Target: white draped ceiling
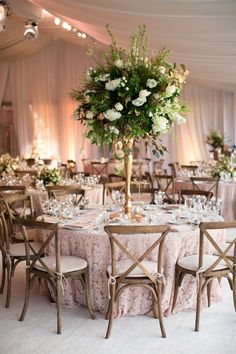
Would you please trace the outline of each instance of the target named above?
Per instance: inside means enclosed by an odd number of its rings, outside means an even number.
[[[235,143],[236,94],[236,1],[220,0],[149,0],[145,1],[135,0],[99,0],[56,0],[8,0],[15,14],[7,22],[6,33],[0,32],[0,99],[4,80],[7,76],[6,70],[10,70],[12,100],[14,111],[14,120],[21,153],[25,153],[35,138],[42,139],[49,155],[61,155],[63,160],[70,158],[79,158],[79,150],[82,138],[82,131],[78,124],[69,119],[74,107],[67,94],[70,89],[79,85],[82,73],[90,64],[83,47],[87,42],[90,46],[103,47],[109,42],[105,27],[108,23],[122,47],[128,47],[130,33],[136,29],[138,25],[146,24],[150,50],[157,52],[159,48],[165,46],[172,51],[171,60],[185,64],[190,72],[189,82],[183,94],[191,109],[188,115],[188,124],[176,132],[177,138],[166,138],[170,153],[170,159],[177,159],[183,162],[207,157],[207,150],[204,142],[206,133],[212,128],[219,129],[225,133],[229,143]],[[39,21],[39,38],[33,42],[23,40],[23,30],[24,22],[28,17]],[[79,39],[73,34],[55,26],[53,20],[55,15],[90,35],[87,40]],[[87,144],[85,148],[85,154],[93,154],[95,150]],[[41,133],[36,137],[36,130]]]

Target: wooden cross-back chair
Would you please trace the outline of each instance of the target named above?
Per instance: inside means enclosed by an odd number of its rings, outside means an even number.
[[[112,197],[112,191],[115,191],[124,192],[125,186],[125,181],[120,181],[118,182],[112,182],[104,183],[103,192],[103,206],[106,202],[106,198],[109,197],[109,199],[111,199],[114,204],[115,202]]]
[[[109,175],[108,173],[108,183],[117,182],[125,181],[125,177],[124,176],[120,176],[114,173],[110,173]]]
[[[141,161],[139,160],[137,161],[133,160],[132,167],[132,173],[131,177],[132,179],[136,178],[137,179],[141,179],[142,171],[142,167],[143,163],[142,159]]]
[[[195,325],[195,331],[199,331],[201,303],[201,298],[204,291],[207,290],[208,306],[210,306],[211,288],[213,279],[225,277],[228,279],[231,289],[233,290],[234,306],[236,311],[236,266],[235,268],[236,260],[236,236],[231,242],[226,244],[221,242],[217,242],[217,236],[213,234],[219,230],[225,230],[235,228],[236,232],[236,221],[231,222],[204,222],[200,223],[200,230],[199,251],[197,255],[187,256],[179,259],[176,265],[175,282],[172,312],[176,303],[178,293],[178,289],[181,285],[184,275],[189,274],[193,275],[196,279],[197,285],[197,299]],[[214,254],[204,254],[204,248],[206,241],[211,247]],[[232,258],[227,257],[230,252]]]
[[[0,200],[1,204],[5,207],[6,211],[5,212],[7,220],[8,232],[13,242],[14,241],[23,241],[21,233],[16,232],[15,223],[16,218],[24,218],[35,219],[35,213],[32,196],[23,194],[16,192],[18,193],[2,194],[0,196]],[[33,232],[30,237],[32,242],[33,239]]]
[[[200,190],[206,190],[213,193],[213,194],[217,201],[218,194],[218,190],[219,178],[217,177],[190,177],[190,179],[192,183],[193,189]]]
[[[89,289],[89,281],[88,264],[86,260],[76,256],[63,256],[60,252],[60,238],[58,235],[58,226],[57,224],[19,219],[18,224],[24,238],[26,250],[26,285],[24,306],[19,320],[23,321],[25,317],[28,307],[31,289],[36,278],[45,279],[51,286],[55,294],[57,313],[57,333],[61,334],[61,294],[63,283],[63,279],[70,277],[80,279],[85,291],[86,299],[90,316],[94,319],[96,318],[92,310]],[[39,229],[44,232],[44,240],[45,240],[39,250],[35,249],[32,244],[28,239],[28,234],[27,232],[29,228]],[[55,255],[51,256],[44,256],[48,254],[48,245],[54,241],[55,249]]]
[[[178,192],[178,202],[179,204],[183,204],[186,198],[196,196],[204,196],[206,197],[206,201],[208,201],[212,198],[213,194],[212,192],[200,190],[192,189],[191,190],[187,189],[180,189]]]
[[[100,175],[107,175],[108,173],[108,162],[101,162],[97,161],[93,161],[91,162],[93,170],[93,174]]]
[[[169,166],[171,170],[171,174],[176,178],[179,174],[180,166],[179,167],[179,162],[171,162],[173,163],[169,163],[168,166]]]
[[[59,185],[47,186],[46,189],[48,193],[48,197],[51,198],[58,199],[62,200],[65,197],[69,195],[75,195],[74,201],[73,205],[78,205],[81,201],[85,194],[85,190],[80,187],[82,186],[74,184],[72,185]]]
[[[2,276],[0,290],[1,295],[4,291],[5,283],[7,284],[6,294],[6,298],[5,307],[10,308],[12,278],[14,277],[14,273],[17,265],[21,262],[26,260],[25,246],[23,242],[12,243],[12,235],[9,230],[9,226],[8,219],[6,219],[6,215],[9,215],[9,211],[5,206],[1,206],[0,217],[0,247],[2,255]],[[38,242],[31,242],[31,243],[35,249],[39,249],[42,245]],[[30,232],[30,241],[32,238],[32,232]],[[30,253],[30,258],[32,255]],[[22,241],[22,237],[20,237]]]
[[[169,231],[169,226],[124,226],[107,225],[104,229],[109,237],[111,249],[111,264],[107,269],[107,273],[109,285],[110,297],[109,306],[107,314],[107,319],[109,316],[109,321],[106,336],[106,338],[109,338],[111,333],[113,318],[114,306],[123,290],[130,286],[139,286],[148,288],[151,292],[153,297],[153,307],[156,318],[159,318],[159,322],[162,336],[166,338],[166,334],[163,321],[162,304],[162,291],[164,276],[162,273],[162,258],[164,242],[166,236]],[[135,241],[135,237],[140,237],[140,234],[144,235],[153,234],[152,244],[148,246],[141,256],[137,257],[130,252],[124,245],[120,239],[119,235],[129,234]],[[117,261],[117,249],[121,254],[126,256],[126,260]],[[151,253],[155,255],[155,261],[146,260]]]
[[[156,181],[157,185],[157,189],[165,194],[164,198],[164,202],[166,202],[172,204],[176,202],[175,199],[175,189],[174,176],[172,175],[155,175],[154,177]]]

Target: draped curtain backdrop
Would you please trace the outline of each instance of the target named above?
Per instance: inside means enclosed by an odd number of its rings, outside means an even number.
[[[10,68],[11,88],[14,113],[14,119],[21,155],[31,154],[33,148],[42,158],[56,156],[64,162],[68,159],[75,159],[79,166],[79,170],[82,170],[81,157],[97,158],[99,154],[96,146],[91,146],[88,140],[84,140],[83,136],[85,131],[83,126],[71,118],[75,106],[68,94],[72,89],[81,86],[83,75],[88,67],[92,65],[91,59],[87,55],[85,49],[62,41],[55,41],[36,54],[11,63]],[[205,141],[210,129],[218,129],[225,133],[226,141],[230,144],[234,144],[236,140],[236,129],[235,125],[236,113],[236,94],[188,83],[185,87],[182,97],[187,103],[189,110],[186,124],[175,128],[172,134],[163,137],[163,141],[169,151],[165,155],[166,163],[177,160],[184,164],[191,161],[208,159],[208,149]]]

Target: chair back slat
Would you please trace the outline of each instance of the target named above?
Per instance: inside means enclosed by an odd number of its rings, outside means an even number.
[[[112,273],[111,276],[116,277],[117,275],[117,271],[116,266],[117,262],[116,249],[119,249],[124,256],[131,262],[127,269],[120,274],[119,275],[119,279],[118,281],[122,283],[127,276],[133,276],[129,274],[136,268],[139,268],[144,275],[154,282],[155,282],[155,274],[150,273],[150,272],[141,262],[151,254],[155,249],[157,253],[156,263],[157,261],[156,269],[157,273],[161,273],[162,257],[163,245],[165,238],[169,231],[170,227],[165,225],[151,226],[134,226],[112,225],[107,225],[104,229],[109,237],[111,248],[111,255],[112,259],[111,270]],[[126,235],[125,234],[133,236],[131,237],[136,237],[141,234],[146,235],[155,234],[155,239],[149,247],[143,252],[141,256],[137,257],[126,247],[121,242],[118,235]]]
[[[192,183],[193,189],[200,190],[205,190],[213,193],[213,194],[217,201],[218,195],[218,190],[219,178],[215,177],[190,177],[190,179]]]
[[[228,258],[229,251],[234,248],[234,265],[236,261],[236,250],[235,252],[236,244],[236,221],[231,222],[208,222],[204,223],[204,222],[200,223],[200,232],[199,255],[199,269],[203,268],[204,244],[206,240],[207,240],[213,249],[213,253],[219,257],[206,269],[204,269],[205,276],[217,270],[217,266],[218,266],[222,260],[225,264],[225,268],[228,268],[233,274],[233,265],[232,261]],[[217,242],[215,238],[214,231],[219,230],[225,230],[229,228],[235,228],[235,238],[231,242],[226,244],[227,246],[225,249],[225,243]]]
[[[38,221],[28,220],[17,218],[17,222],[19,229],[23,236],[25,242],[26,250],[26,263],[28,267],[32,270],[37,262],[40,263],[44,270],[54,277],[55,272],[60,273],[60,244],[58,236],[58,225],[54,223],[40,222]],[[28,236],[27,229],[35,229],[42,230],[48,234],[43,235],[44,241],[41,246],[39,250],[36,250],[30,241]],[[54,237],[55,241],[55,250],[56,254],[55,258],[56,262],[55,267],[55,271],[50,270],[43,260],[42,257],[45,254],[47,254],[47,248],[52,241]]]

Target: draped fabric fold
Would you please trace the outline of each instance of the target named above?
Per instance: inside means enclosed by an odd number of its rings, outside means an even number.
[[[4,95],[6,88],[7,81],[9,72],[9,63],[0,63],[0,107],[1,107],[4,96]]]

